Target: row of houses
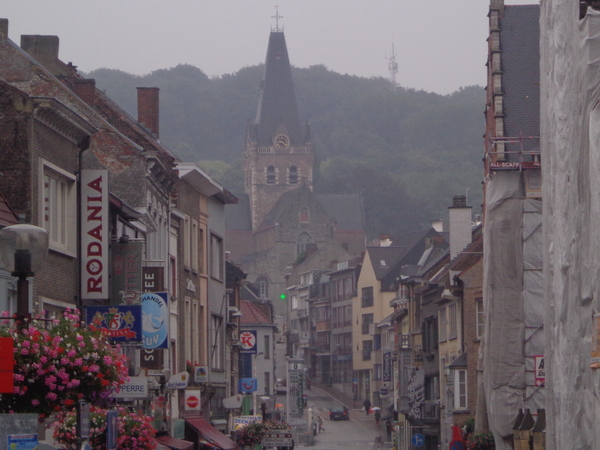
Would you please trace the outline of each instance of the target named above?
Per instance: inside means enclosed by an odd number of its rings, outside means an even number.
[[[141,303],[144,294],[160,292],[163,305],[158,317],[145,314],[144,319],[165,330],[159,346],[142,344],[126,347],[131,360],[130,375],[148,388],[148,393],[139,400],[155,418],[155,425],[169,446],[169,434],[181,438],[196,433],[192,447],[198,448],[201,434],[212,427],[227,433],[229,412],[222,401],[238,394],[240,326],[274,327],[268,311],[240,320],[241,311],[253,312],[253,305],[242,306],[239,297],[245,274],[225,258],[225,205],[235,203],[238,199],[197,165],[179,160],[159,139],[159,89],[152,87],[138,87],[138,118],[133,118],[95,85],[95,80],[83,78],[72,64],[59,60],[59,39],[55,36],[22,36],[20,46],[8,39],[8,20],[1,19],[0,28],[0,228],[20,223],[37,225],[49,233],[49,252],[45,265],[30,279],[29,310],[35,316],[52,319],[68,309]],[[0,269],[0,308],[4,311],[17,311],[17,288],[15,279]],[[188,389],[163,390],[170,378],[187,380]],[[203,416],[184,427],[175,426],[189,416]],[[235,448],[235,444],[222,435],[221,448]],[[186,402],[189,391],[201,401]],[[268,349],[273,341],[262,338]],[[268,385],[262,389],[269,393],[273,391]]]

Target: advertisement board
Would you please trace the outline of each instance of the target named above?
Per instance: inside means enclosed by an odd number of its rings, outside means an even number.
[[[113,306],[90,306],[86,307],[86,322],[101,330],[103,334],[113,341],[126,342],[141,342],[142,338],[142,309],[141,305],[117,305]]]
[[[146,293],[142,294],[142,325],[143,347],[153,349],[160,348],[164,349],[168,348],[169,320],[168,293],[164,292],[158,292],[154,293]]]
[[[118,305],[125,304],[132,305],[141,303],[142,283],[142,269],[143,243],[140,241],[129,241],[125,242],[117,241],[111,246],[111,304]]]

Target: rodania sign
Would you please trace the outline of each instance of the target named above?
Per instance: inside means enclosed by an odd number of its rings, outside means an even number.
[[[81,294],[83,299],[105,299],[109,298],[108,287],[108,240],[109,203],[108,170],[82,170],[81,177],[81,232],[82,240],[81,247],[82,251],[81,266]]]

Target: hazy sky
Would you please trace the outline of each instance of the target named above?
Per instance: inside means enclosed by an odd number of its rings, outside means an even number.
[[[198,67],[210,76],[233,73],[243,67],[264,62],[269,31],[275,24],[276,4],[280,15],[279,24],[284,30],[292,64],[301,68],[321,63],[333,71],[366,77],[375,76],[390,77],[388,65],[393,43],[398,65],[397,81],[401,86],[446,94],[468,85],[485,85],[485,76],[488,0],[167,0],[0,0],[0,15],[9,19],[9,37],[18,44],[22,34],[58,35],[60,39],[60,60],[72,63],[86,72],[103,67],[141,74],[186,63]],[[533,4],[537,0],[506,0],[506,4]]]

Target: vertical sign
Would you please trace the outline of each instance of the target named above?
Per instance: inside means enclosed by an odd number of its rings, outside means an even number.
[[[81,297],[86,300],[97,299],[108,299],[109,295],[108,271],[109,223],[109,203],[108,170],[82,170],[81,175],[81,247],[82,251],[81,264]]]
[[[142,294],[142,325],[143,347],[152,349],[161,348],[165,349],[168,348],[168,340],[169,320],[168,293],[146,293]]]
[[[535,367],[535,386],[540,386],[544,385],[545,381],[545,359],[544,355],[534,355]]]
[[[117,410],[108,410],[107,413],[106,427],[107,443],[107,450],[116,450],[118,446],[118,416],[119,414]]]
[[[301,362],[297,360],[290,360],[287,364],[287,384],[288,388],[287,397],[287,407],[288,417],[297,416],[302,416],[304,409],[304,366],[303,361]]]
[[[384,353],[383,354],[383,366],[382,381],[387,382],[391,382],[392,380],[392,356],[391,352],[386,352]]]
[[[138,241],[131,241],[127,242],[116,242],[112,245],[111,254],[111,304],[118,305],[133,305],[141,303],[142,283],[142,267],[143,243]]]
[[[239,338],[241,346],[240,354],[257,354],[257,330],[245,330],[239,333]]]
[[[145,261],[142,271],[143,280],[142,289],[144,293],[149,292],[160,292],[164,291],[164,268],[161,263]],[[162,370],[164,366],[163,358],[164,360],[163,349],[155,348],[144,348],[140,350],[140,366],[147,369]]]
[[[419,419],[423,418],[423,405],[425,396],[424,383],[424,371],[417,368],[412,368],[408,384],[409,407],[410,409],[409,414],[409,418],[414,419]]]
[[[0,340],[0,393],[13,393],[14,379],[14,352],[13,347],[14,345],[13,338],[7,337],[2,337]]]

